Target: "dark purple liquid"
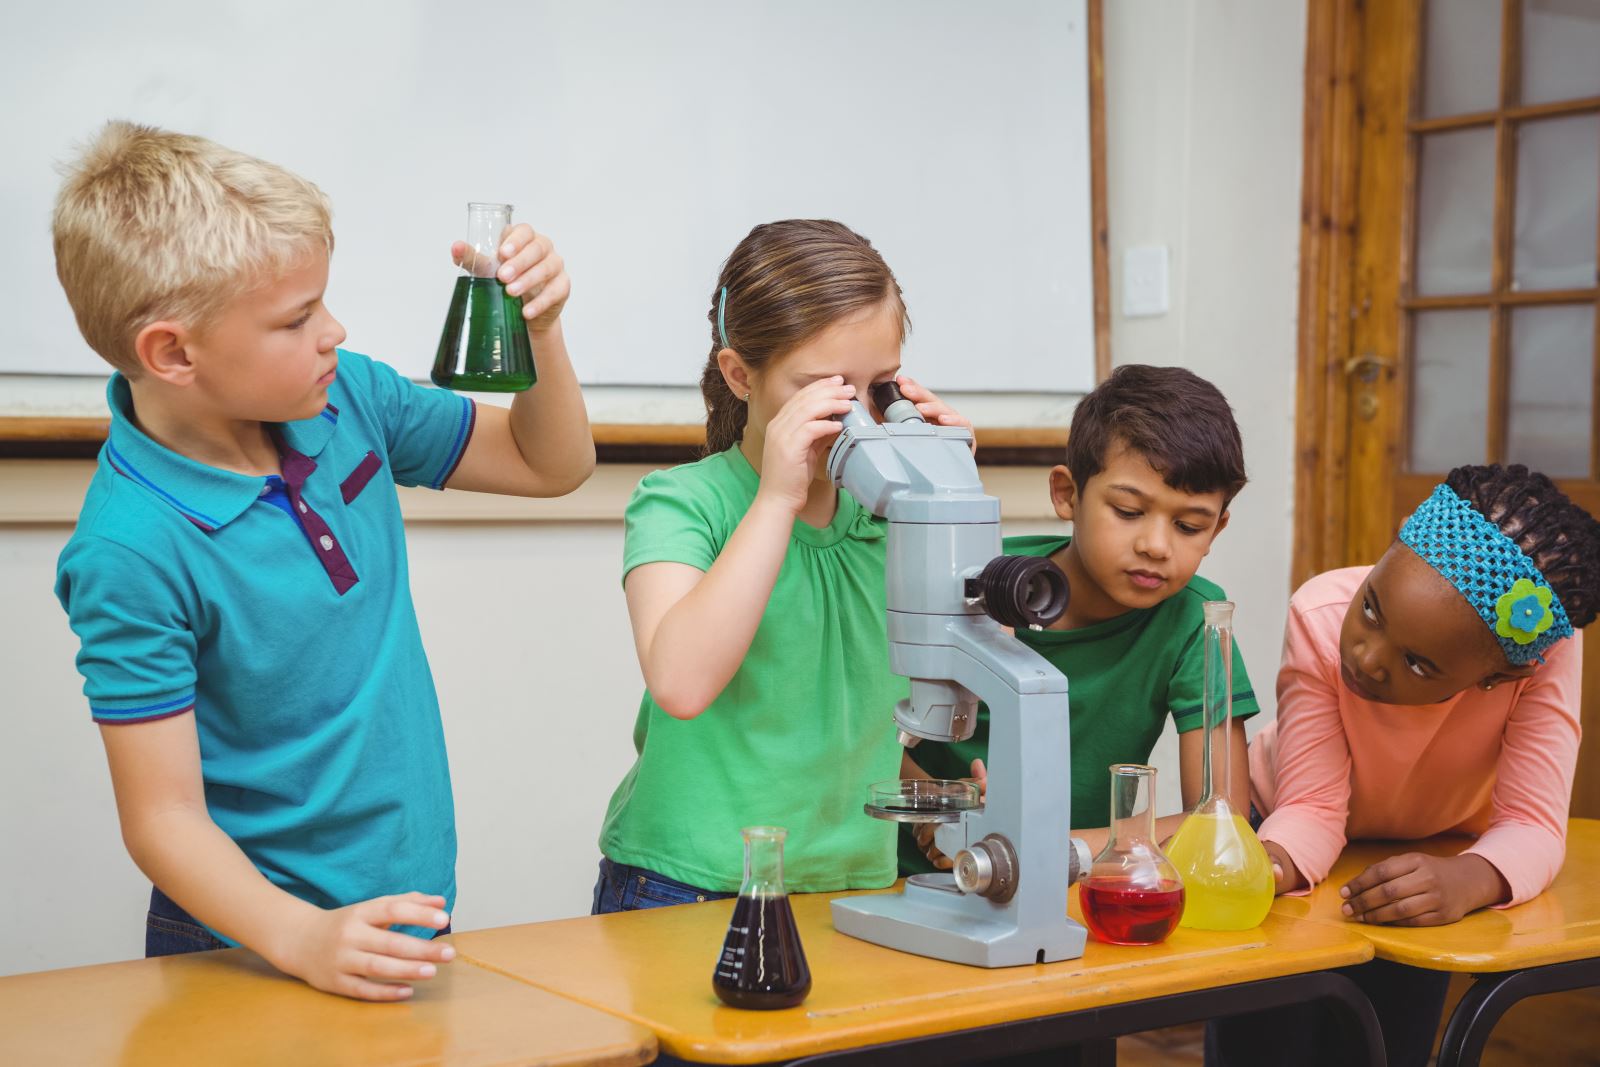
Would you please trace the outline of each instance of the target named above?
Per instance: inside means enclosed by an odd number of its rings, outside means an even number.
[[[811,977],[788,896],[763,896],[739,897],[713,977],[714,992],[728,1005],[739,1009],[764,1010],[787,1008],[802,1003],[811,988]]]

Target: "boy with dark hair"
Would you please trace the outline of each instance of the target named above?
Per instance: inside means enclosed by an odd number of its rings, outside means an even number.
[[[1199,801],[1202,757],[1202,604],[1226,598],[1219,587],[1195,574],[1228,519],[1228,506],[1246,482],[1240,434],[1227,401],[1214,386],[1186,369],[1129,365],[1121,367],[1079,403],[1074,413],[1065,463],[1049,471],[1048,484],[1055,513],[1072,525],[1072,535],[1009,537],[1004,546],[1007,553],[1050,557],[1068,577],[1072,595],[1065,615],[1043,631],[1017,631],[1017,636],[1063,672],[1070,681],[1072,801],[1071,826],[1096,851],[1105,844],[1109,815],[1108,766],[1146,762],[1169,714],[1179,732],[1182,791],[1185,808]],[[921,743],[911,755],[922,770],[935,777],[983,776],[989,713],[983,707],[972,739],[953,744]],[[1231,757],[1234,767],[1247,765],[1243,720],[1259,710],[1237,644],[1234,649]],[[950,867],[924,827],[901,836],[903,873]],[[1248,784],[1242,772],[1233,776],[1230,801],[1238,811],[1248,811]],[[1157,820],[1158,839],[1173,834],[1183,816],[1180,812]]]

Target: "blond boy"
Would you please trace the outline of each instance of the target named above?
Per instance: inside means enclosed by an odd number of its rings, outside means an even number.
[[[57,593],[82,644],[77,663],[107,752],[125,845],[154,886],[147,928],[147,956],[242,944],[320,989],[371,1000],[402,1000],[454,952],[436,939],[455,900],[453,807],[439,709],[411,601],[396,484],[534,496],[566,494],[593,471],[594,447],[559,322],[570,283],[548,239],[521,225],[506,234],[500,278],[523,299],[540,381],[506,410],[415,385],[384,365],[339,348],[346,332],[323,302],[333,241],[327,198],[308,180],[203,139],[114,121],[68,167],[52,221],[58,274],[86,341],[116,369],[107,388],[113,423],[75,531],[58,562]]]

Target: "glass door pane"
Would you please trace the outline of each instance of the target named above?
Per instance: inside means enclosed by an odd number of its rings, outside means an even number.
[[[1600,3],[1595,0],[1523,0],[1522,29],[1522,103],[1535,104],[1600,95]]]
[[[1429,118],[1488,110],[1498,107],[1501,0],[1430,0],[1426,3],[1422,95],[1422,117]]]
[[[1419,473],[1444,473],[1456,465],[1485,462],[1488,408],[1490,311],[1479,309],[1417,312],[1413,327],[1410,447],[1410,470]]]
[[[1507,439],[1507,461],[1525,464],[1552,477],[1589,477],[1594,388],[1595,308],[1591,304],[1514,309],[1512,313],[1509,425]]]
[[[1495,137],[1493,127],[1478,127],[1423,136],[1421,144],[1417,210],[1416,293],[1430,295],[1487,292],[1491,283],[1495,164]]]
[[[1589,288],[1596,285],[1596,251],[1600,222],[1600,114],[1593,113],[1522,124],[1517,135],[1517,165],[1513,265],[1513,289]],[[1593,64],[1600,69],[1600,52],[1593,57]]]

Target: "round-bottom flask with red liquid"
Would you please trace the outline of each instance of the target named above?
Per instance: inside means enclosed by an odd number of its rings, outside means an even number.
[[[1184,909],[1184,888],[1178,873],[1154,840],[1153,800],[1156,769],[1145,765],[1121,764],[1111,766],[1112,834],[1080,886],[1080,903],[1087,928],[1098,941],[1121,945],[1148,945],[1164,941],[1178,924]]]

